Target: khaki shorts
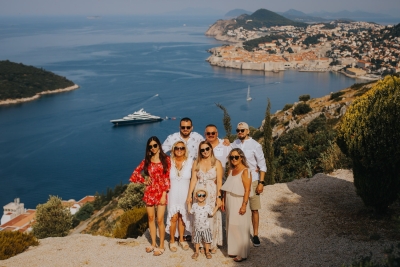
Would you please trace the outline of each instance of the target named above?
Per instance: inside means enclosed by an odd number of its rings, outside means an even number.
[[[251,190],[254,196],[250,197],[250,209],[253,210],[257,210],[261,209],[260,196],[260,195],[255,193],[256,189],[258,185],[258,180],[254,181],[253,181],[251,186]]]

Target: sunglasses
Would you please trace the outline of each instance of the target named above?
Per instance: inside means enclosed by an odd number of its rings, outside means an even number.
[[[189,130],[193,127],[191,126],[181,126],[179,127],[183,130],[187,129],[185,130]]]
[[[152,144],[154,145],[149,145],[148,148],[150,149],[159,147],[158,146],[158,144]]]
[[[213,135],[213,136],[217,133],[215,132],[206,132],[206,135],[210,136],[208,135]]]
[[[203,149],[200,149],[201,154],[202,153],[206,151],[209,151],[210,149],[210,147],[207,147]]]
[[[185,147],[181,146],[183,147],[174,147],[174,150],[179,150],[184,151],[185,149]]]
[[[247,129],[236,129],[236,132],[239,133],[239,132],[244,133],[244,131]]]
[[[237,160],[241,157],[237,155],[235,156],[229,156],[230,160],[235,160],[233,159]]]
[[[197,194],[197,197],[201,197],[205,198],[206,196],[206,194]]]

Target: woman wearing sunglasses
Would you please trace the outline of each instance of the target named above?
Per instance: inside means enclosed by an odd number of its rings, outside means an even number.
[[[192,193],[200,187],[205,188],[208,193],[206,203],[212,207],[222,204],[222,198],[221,193],[223,169],[220,161],[215,158],[212,146],[208,141],[202,141],[199,146],[198,155],[192,166],[192,174],[187,199],[188,204],[193,202]],[[222,221],[221,212],[218,210],[215,216],[208,218],[212,236],[212,242],[210,248],[213,255],[217,250],[217,246],[222,246],[223,242],[222,235]]]
[[[225,193],[223,209],[226,209],[226,219],[227,241],[228,254],[230,257],[234,257],[233,261],[240,262],[247,259],[250,246],[251,210],[250,209],[249,202],[251,183],[251,176],[245,156],[243,152],[240,148],[233,148],[228,156],[230,168],[228,178],[220,190],[225,191]]]
[[[130,178],[130,181],[136,183],[143,183],[146,185],[143,200],[146,204],[150,234],[152,242],[150,246],[145,248],[147,253],[153,252],[154,256],[162,255],[164,251],[165,227],[164,222],[164,217],[167,201],[167,196],[170,186],[170,181],[169,177],[171,164],[169,156],[164,153],[161,148],[161,144],[159,140],[156,136],[153,136],[148,139],[146,147],[145,159],[140,164],[134,171]],[[160,245],[158,249],[156,242],[156,228],[155,219],[156,217],[159,230]]]
[[[183,141],[178,141],[173,144],[171,151],[172,151],[171,155],[170,186],[170,190],[168,194],[168,204],[167,225],[166,230],[170,235],[170,241],[169,248],[172,252],[176,252],[178,248],[177,244],[175,242],[175,234],[178,225],[179,241],[179,246],[184,250],[188,250],[190,245],[184,240],[185,230],[187,231],[186,235],[191,235],[191,225],[186,204],[187,193],[189,189],[193,160],[188,155],[188,151],[187,147]]]

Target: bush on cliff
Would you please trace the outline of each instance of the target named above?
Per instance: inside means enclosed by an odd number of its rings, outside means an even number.
[[[135,208],[131,210],[126,211],[118,220],[115,228],[112,235],[116,238],[136,238],[142,235],[147,230],[148,226],[148,218],[147,214],[146,207],[142,207],[138,208]]]
[[[338,137],[338,144],[344,153],[345,153],[352,159],[353,163],[354,183],[358,194],[362,199],[366,206],[371,206],[379,213],[386,211],[388,206],[397,199],[400,191],[400,126],[399,122],[400,112],[400,79],[392,76],[387,76],[385,79],[380,81],[365,94],[354,101],[344,116],[339,128]]]
[[[89,203],[85,203],[74,216],[74,217],[80,221],[84,221],[90,218],[94,211],[94,208],[92,204],[88,202]]]
[[[60,198],[55,196],[50,196],[49,200],[44,204],[40,204],[37,206],[36,217],[36,221],[33,227],[33,233],[36,237],[40,239],[50,237],[62,237],[68,235],[69,231],[72,226],[72,216],[68,208],[64,207]]]
[[[306,94],[307,95],[300,95],[299,97],[299,101],[305,101],[303,102],[310,100],[310,95]]]
[[[16,231],[11,232],[1,231],[0,234],[0,260],[4,260],[23,252],[31,246],[37,246],[39,243],[37,239],[31,234],[27,234]]]
[[[297,104],[293,110],[292,114],[295,115],[301,115],[306,114],[312,110],[312,109],[308,104],[304,103],[299,103],[298,106]]]
[[[122,196],[118,201],[118,207],[126,211],[130,210],[136,207],[143,207],[146,205],[145,204],[142,199],[143,198],[145,186],[143,184],[139,183],[130,183]]]

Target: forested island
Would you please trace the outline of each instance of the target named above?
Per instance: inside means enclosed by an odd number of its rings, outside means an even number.
[[[46,94],[62,92],[76,89],[79,87],[71,81],[63,77],[46,70],[32,66],[28,66],[21,63],[15,63],[8,60],[0,61],[0,104],[10,104],[28,101],[36,99],[41,95]]]

